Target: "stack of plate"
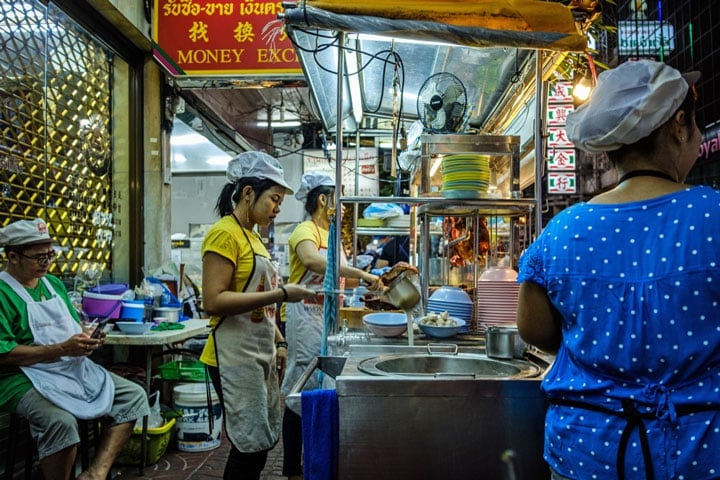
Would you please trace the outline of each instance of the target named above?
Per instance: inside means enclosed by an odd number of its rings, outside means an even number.
[[[461,328],[460,332],[467,332],[472,319],[473,309],[473,302],[471,298],[462,288],[447,286],[443,286],[436,290],[428,299],[428,312],[440,314],[444,312],[448,312],[450,316],[461,319],[465,321],[465,325]]]
[[[488,190],[490,178],[489,156],[469,153],[463,154],[454,154],[445,156],[442,161],[442,193],[445,198],[481,198]]]
[[[519,284],[514,281],[502,280],[481,280],[476,283],[476,316],[479,330],[483,331],[490,326],[514,326],[516,323],[516,313],[519,288]]]

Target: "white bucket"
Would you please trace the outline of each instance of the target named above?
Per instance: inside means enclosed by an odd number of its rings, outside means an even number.
[[[182,417],[178,419],[177,427],[178,450],[188,452],[197,452],[211,450],[220,446],[222,426],[222,409],[217,395],[211,385],[212,412],[213,426],[210,432],[210,421],[206,388],[204,383],[177,384],[173,390],[174,407],[183,411]]]

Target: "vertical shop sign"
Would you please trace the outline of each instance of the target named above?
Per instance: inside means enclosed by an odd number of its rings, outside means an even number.
[[[282,2],[276,1],[254,0],[231,1],[223,0],[154,0],[153,43],[153,57],[173,75],[281,74],[302,75],[296,52],[284,29],[283,21],[276,17],[283,11]]]
[[[566,127],[567,115],[574,110],[573,98],[572,94],[573,86],[571,82],[556,82],[550,84],[548,89],[546,122],[547,128],[547,151],[546,155],[548,174],[548,193],[575,193],[576,176],[574,172],[576,165],[576,151],[573,144],[567,136]]]
[[[555,104],[560,103],[569,104],[573,104],[573,86],[572,82],[556,82],[550,84],[548,90],[548,104]]]
[[[575,156],[576,154],[575,149],[551,149],[548,154],[547,159],[548,171],[569,170],[574,171],[576,165]]]
[[[563,194],[571,194],[576,192],[576,174],[573,172],[550,172],[548,175],[548,193]]]

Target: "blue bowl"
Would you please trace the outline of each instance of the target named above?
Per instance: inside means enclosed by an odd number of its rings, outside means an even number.
[[[458,287],[443,286],[436,290],[429,298],[436,301],[447,302],[457,304],[468,304],[472,305],[472,299],[462,288]]]
[[[465,327],[466,323],[464,320],[454,317],[449,317],[456,321],[456,325],[451,327],[444,327],[427,325],[423,324],[418,321],[417,324],[420,329],[424,333],[428,336],[437,338],[441,338],[450,337],[455,335],[460,332],[463,327]]]

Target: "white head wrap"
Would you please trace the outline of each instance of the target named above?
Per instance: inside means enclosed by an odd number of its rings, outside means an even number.
[[[598,83],[591,95],[590,100],[568,115],[566,128],[568,137],[579,148],[588,152],[601,152],[617,150],[623,145],[632,144],[647,136],[667,121],[680,106],[685,98],[689,87],[699,79],[699,71],[682,74],[677,70],[663,63],[649,60],[627,61],[613,69],[602,72],[598,77]]]
[[[284,179],[282,166],[278,160],[266,153],[258,151],[248,151],[239,154],[230,161],[227,168],[226,177],[230,183],[236,183],[239,179],[251,177],[270,180],[285,188],[287,194],[292,194],[293,190]]]
[[[303,176],[298,190],[295,195],[295,198],[300,201],[304,201],[310,192],[316,188],[322,186],[330,186],[335,187],[335,181],[329,174],[322,172],[306,172]]]

